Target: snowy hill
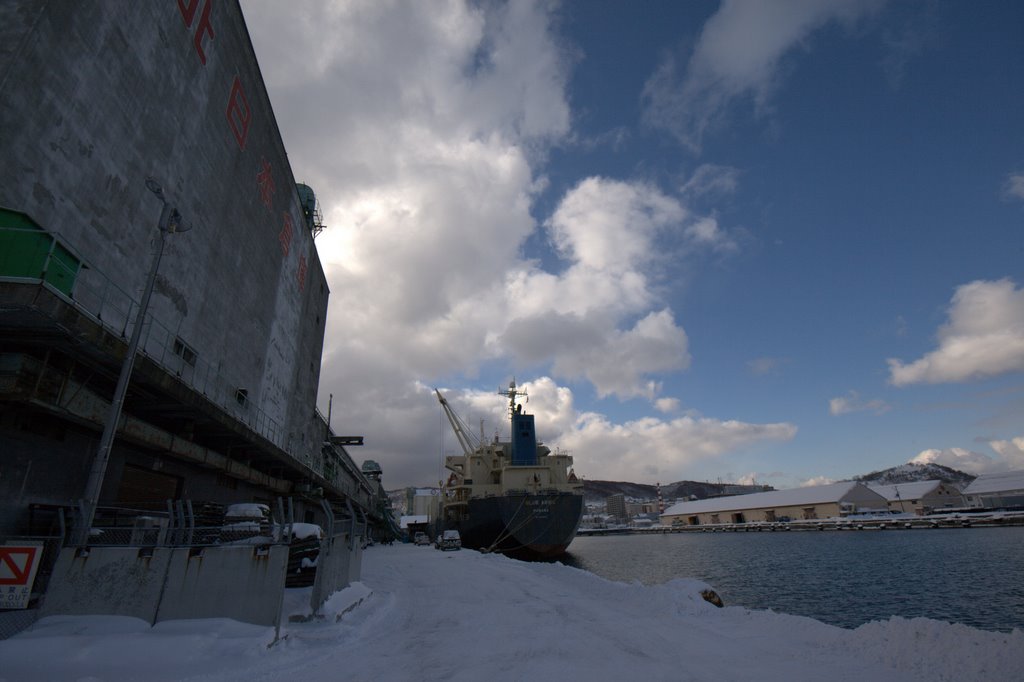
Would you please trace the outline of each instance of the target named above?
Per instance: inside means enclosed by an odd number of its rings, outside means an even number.
[[[732,484],[728,483],[715,483],[695,481],[679,481],[661,485],[662,496],[666,500],[688,498],[692,496],[702,499],[730,494],[742,494],[767,491],[773,489],[769,486]],[[622,493],[627,499],[642,500],[652,500],[656,498],[656,486],[652,485],[626,482],[584,479],[584,493],[586,501],[600,501],[612,495]]]
[[[906,463],[880,471],[872,472],[854,479],[859,481],[889,485],[919,481],[934,480],[941,480],[951,484],[961,490],[974,480],[974,476],[952,468],[932,463],[924,464]]]

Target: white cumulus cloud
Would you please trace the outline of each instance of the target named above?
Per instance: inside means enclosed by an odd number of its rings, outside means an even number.
[[[540,2],[488,3],[399,3],[363,0],[341,3],[311,0],[293,5],[253,0],[243,8],[295,176],[317,190],[328,228],[317,238],[317,249],[331,289],[320,388],[321,410],[333,393],[332,427],[339,433],[366,436],[366,446],[354,455],[380,460],[390,485],[425,483],[440,476],[438,405],[428,386],[446,380],[467,380],[493,366],[592,384],[597,395],[660,400],[661,374],[685,369],[691,362],[687,333],[658,293],[668,269],[680,267],[663,246],[675,240],[682,255],[735,252],[735,240],[714,218],[692,213],[682,200],[648,184],[595,177],[584,179],[559,198],[549,219],[539,224],[532,211],[546,182],[541,169],[551,145],[572,143],[567,83],[575,56],[559,42],[553,6]],[[525,243],[537,235],[546,236],[560,261],[548,268],[523,256]],[[759,425],[746,425],[753,435],[738,437],[739,426],[722,427],[725,442],[756,442]],[[728,171],[706,171],[705,186],[728,189]],[[588,431],[575,424],[556,430],[579,439]],[[704,448],[725,453],[730,445]]]
[[[791,50],[804,45],[811,34],[832,21],[851,22],[876,8],[880,3],[845,0],[822,2],[811,0],[777,0],[773,2],[751,2],[740,0],[725,0],[715,14],[707,21],[685,68],[681,70],[674,55],[666,57],[646,83],[644,90],[645,116],[648,123],[667,131],[692,150],[699,151],[704,134],[717,124],[734,102],[751,100],[758,111],[766,109],[779,77],[780,62]]]
[[[996,281],[979,280],[958,287],[949,306],[947,322],[938,330],[938,348],[915,361],[906,364],[898,359],[889,359],[890,383],[901,386],[917,383],[959,382],[995,376],[1024,369],[1024,289],[1018,289],[1012,280],[1006,278]]]
[[[997,454],[1001,459],[1007,470],[1013,470],[1024,469],[1024,436],[1004,440],[993,440],[989,441],[989,445]]]
[[[800,480],[798,487],[810,487],[828,485],[837,482],[836,480],[825,476],[819,476]]]
[[[993,471],[1001,468],[993,457],[985,454],[958,447],[940,449],[928,449],[923,451],[909,461],[913,464],[938,464],[976,475]]]

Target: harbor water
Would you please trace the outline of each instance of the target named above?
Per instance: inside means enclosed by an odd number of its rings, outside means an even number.
[[[846,628],[893,616],[930,618],[998,631],[1024,630],[1024,527],[1005,528],[816,532],[644,534],[575,538],[563,562],[616,581],[660,584],[679,577],[696,578],[711,584],[727,604],[805,616]]]

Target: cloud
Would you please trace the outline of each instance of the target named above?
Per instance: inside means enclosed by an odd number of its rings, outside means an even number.
[[[897,25],[884,28],[882,37],[885,53],[881,61],[881,65],[891,89],[898,90],[901,86],[909,64],[923,54],[926,49],[937,43],[941,36],[935,4],[922,4],[905,20],[897,15]]]
[[[843,0],[825,2],[787,0],[768,3],[725,0],[715,14],[707,21],[685,68],[682,73],[674,55],[667,56],[648,80],[643,90],[644,114],[647,124],[666,130],[694,152],[699,151],[704,134],[721,122],[731,105],[738,101],[752,100],[756,110],[765,111],[779,79],[780,63],[787,53],[804,43],[813,32],[834,21],[850,23],[877,7],[880,3]]]
[[[1011,173],[1005,182],[1003,188],[1003,196],[1007,199],[1020,199],[1024,200],[1024,173]]]
[[[577,463],[590,476],[603,479],[648,482],[667,479],[678,480],[684,478],[686,470],[698,461],[716,458],[768,441],[789,441],[796,435],[796,426],[787,423],[757,424],[688,416],[665,420],[650,417],[615,425],[601,414],[585,413],[580,415],[572,431],[563,435],[559,444],[578,454]]]
[[[666,397],[655,400],[654,403],[655,408],[659,411],[666,414],[678,411],[680,407],[680,401],[676,398],[670,398]]]
[[[836,480],[825,476],[819,476],[800,480],[798,487],[810,487],[828,485],[836,482]]]
[[[688,214],[680,203],[653,187],[598,178],[589,178],[582,181],[564,197],[547,224],[552,240],[561,255],[583,268],[593,269],[613,274],[632,269],[652,257],[653,240],[659,231],[671,226],[681,224]]]
[[[962,448],[955,447],[942,449],[928,449],[923,451],[909,461],[913,464],[937,464],[949,467],[972,474],[977,475],[1006,469],[1002,462],[986,454],[972,451]]]
[[[989,445],[997,454],[1001,459],[1007,470],[1015,470],[1024,469],[1024,436],[1014,438],[1007,440],[995,440],[989,441]]]
[[[1024,369],[1024,290],[1017,288],[1012,280],[1006,278],[996,281],[979,280],[957,287],[948,310],[948,320],[937,332],[939,348],[908,364],[896,359],[889,359],[890,383],[897,386],[921,383],[961,382],[995,376]]]
[[[472,3],[306,2],[293,6],[253,0],[243,9],[295,175],[317,190],[328,226],[316,242],[331,292],[321,373],[321,410],[333,393],[332,426],[338,434],[365,435],[367,445],[351,454],[380,461],[390,485],[425,483],[441,477],[442,451],[455,443],[449,435],[442,445],[439,407],[429,385],[459,382],[502,371],[591,383],[598,397],[645,398],[662,410],[674,404],[659,397],[661,374],[687,369],[691,361],[687,333],[658,294],[667,270],[678,276],[680,256],[727,255],[739,247],[715,218],[693,213],[682,200],[649,184],[596,177],[583,179],[557,199],[549,218],[538,224],[535,202],[548,183],[541,171],[549,147],[574,143],[566,84],[576,56],[561,46],[552,28],[557,20],[546,3]],[[701,446],[697,451],[717,453],[779,433],[778,427],[699,420],[690,424],[653,420],[637,438],[649,442],[655,433],[679,431]],[[581,426],[564,389],[539,383],[534,387],[560,420],[552,433],[584,441],[598,426],[620,434],[639,430],[592,416]],[[546,236],[555,256],[545,266],[522,255],[527,239]],[[498,395],[481,394],[464,403],[468,409],[491,405],[490,423],[498,424],[504,407]],[[728,173],[706,174],[708,188],[721,187]],[[686,461],[686,456],[665,452],[664,461]]]
[[[777,375],[781,373],[781,367],[790,361],[786,358],[763,357],[756,358],[747,362],[747,366],[750,372],[757,376]]]
[[[832,416],[836,416],[855,412],[870,411],[878,415],[882,414],[888,411],[890,407],[886,402],[880,399],[866,400],[861,399],[857,392],[851,390],[847,395],[830,399],[829,404],[829,411]]]
[[[739,169],[727,166],[712,164],[703,164],[695,170],[693,174],[683,185],[681,189],[682,194],[689,198],[717,197],[730,196],[737,190],[740,173]]]

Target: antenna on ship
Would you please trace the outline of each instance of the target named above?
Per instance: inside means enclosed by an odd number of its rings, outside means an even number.
[[[508,389],[504,390],[499,387],[498,394],[509,398],[509,407],[510,415],[515,414],[517,409],[516,402],[516,397],[524,397],[524,402],[528,402],[528,394],[525,389],[519,390],[517,387],[515,379],[513,378],[510,383]]]

